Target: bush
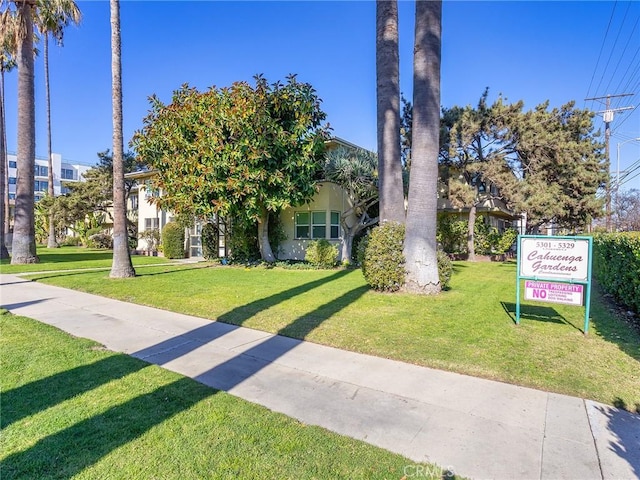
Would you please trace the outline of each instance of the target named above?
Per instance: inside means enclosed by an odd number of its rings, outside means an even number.
[[[100,232],[101,233],[96,233],[89,236],[87,243],[87,247],[91,248],[106,249],[111,249],[113,246],[113,241],[112,236],[106,233]]]
[[[627,233],[599,234],[594,236],[593,269],[596,278],[604,290],[614,296],[615,299],[636,312],[640,313],[640,261],[640,233],[635,232]]]
[[[60,242],[60,246],[80,246],[82,243],[80,237],[68,236],[66,237],[65,237],[63,241]]]
[[[440,284],[443,290],[447,289],[453,272],[453,265],[448,255],[442,250],[437,250],[437,258],[438,272]]]
[[[460,220],[449,214],[443,213],[439,213],[437,219],[437,240],[445,252],[450,254],[466,252],[467,248],[467,238],[468,222],[465,220]]]
[[[202,228],[202,243],[203,255],[205,259],[209,260],[215,258],[219,257],[219,252],[218,248],[219,242],[219,232],[218,227],[214,224],[209,222],[205,224]]]
[[[140,239],[144,240],[146,244],[146,250],[149,252],[153,252],[157,251],[158,244],[160,243],[160,233],[158,229],[150,229],[139,233]]]
[[[385,291],[398,291],[404,282],[406,273],[404,266],[405,260],[403,253],[403,246],[405,229],[403,224],[390,222],[374,228],[365,241],[363,260],[361,264],[364,277],[368,284],[376,290]]]
[[[237,263],[243,263],[255,261],[261,258],[258,244],[257,233],[257,224],[253,222],[238,218],[233,221],[230,229],[226,238],[231,261]]]
[[[335,266],[338,254],[338,250],[336,246],[331,244],[328,240],[324,239],[310,242],[306,250],[305,260],[315,267],[318,268],[331,268]]]
[[[163,252],[165,257],[171,259],[184,258],[185,254],[184,249],[184,229],[178,222],[170,221],[164,227],[162,231],[162,242]]]

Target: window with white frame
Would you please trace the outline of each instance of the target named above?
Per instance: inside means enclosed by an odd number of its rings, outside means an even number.
[[[37,192],[41,192],[39,191],[46,192],[48,189],[48,181],[43,181],[35,180],[34,183],[34,190]]]
[[[148,230],[158,229],[159,227],[159,218],[145,218],[145,231]]]
[[[61,177],[62,179],[73,180],[74,178],[74,170],[72,169],[61,168]]]
[[[336,211],[331,211],[330,238],[333,239],[338,239],[340,236],[340,212]]]
[[[34,172],[35,176],[39,176],[44,177],[48,176],[48,167],[46,166],[35,165],[35,169]]]
[[[326,238],[327,232],[326,211],[312,211],[308,212],[295,212],[295,238],[300,239],[317,239]]]
[[[17,168],[17,161],[10,161],[8,162],[9,168]]]

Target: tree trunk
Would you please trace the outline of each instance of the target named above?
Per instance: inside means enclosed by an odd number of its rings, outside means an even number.
[[[35,154],[35,111],[34,76],[33,31],[32,7],[31,2],[16,2],[18,14],[24,21],[25,29],[24,36],[20,38],[18,48],[18,125],[17,172],[14,228],[12,244],[12,264],[19,264],[38,263],[38,258],[36,252],[34,210],[34,176]]]
[[[468,222],[467,241],[468,261],[476,261],[475,252],[475,228],[477,208],[475,202],[470,208]]]
[[[262,212],[261,217],[258,222],[258,239],[260,252],[262,260],[270,263],[276,260],[271,248],[268,235],[269,216],[269,212],[263,208]]]
[[[6,126],[6,118],[4,106],[5,106],[4,97],[4,71],[1,71],[0,87],[2,88],[2,102],[3,114],[0,120],[2,123],[2,141],[4,142],[5,154],[2,160],[5,166],[4,176],[1,181],[4,183],[5,193],[2,200],[4,204],[5,217],[4,217],[2,226],[5,237],[5,243],[6,245],[7,238],[10,233],[11,217],[11,211],[9,197],[9,187],[8,180],[9,174],[7,145]]]
[[[377,137],[380,222],[391,221],[404,223],[405,215],[400,146],[400,101],[399,78],[398,25],[398,9],[396,0],[378,0],[376,6],[376,67],[377,89]]]
[[[121,68],[121,49],[119,0],[110,0],[111,36],[112,64],[112,93],[113,115],[113,249],[113,258],[110,278],[126,278],[135,276],[135,271],[132,265],[128,244],[124,175],[122,93]]]
[[[414,56],[412,158],[409,187],[409,206],[407,215],[404,251],[407,272],[404,290],[409,292],[425,294],[434,294],[439,292],[441,288],[438,275],[436,231],[437,221],[437,190],[440,112],[441,13],[443,5],[438,1],[417,1],[416,6],[415,41]]]
[[[43,34],[43,45],[44,67],[45,82],[46,104],[47,130],[48,171],[48,194],[52,199],[55,195],[54,186],[53,164],[52,155],[51,120],[50,84],[49,81],[48,33]],[[49,225],[47,248],[57,248],[58,246],[56,239],[55,219],[52,206],[48,215]]]
[[[8,185],[6,180],[8,168],[7,157],[5,126],[4,101],[4,73],[2,70],[0,78],[0,195],[1,199],[0,206],[0,259],[5,259],[10,257],[6,245],[6,241],[5,220],[9,213],[4,199],[8,197]]]

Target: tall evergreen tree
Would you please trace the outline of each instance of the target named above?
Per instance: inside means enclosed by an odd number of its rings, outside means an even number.
[[[407,272],[404,290],[424,294],[434,294],[439,292],[441,288],[438,275],[436,234],[437,220],[437,189],[440,124],[440,82],[442,1],[417,1],[416,6],[414,62],[412,137],[411,146],[412,150],[404,251]]]

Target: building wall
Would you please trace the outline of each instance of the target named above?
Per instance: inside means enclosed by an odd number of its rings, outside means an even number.
[[[89,165],[74,163],[70,163],[63,160],[61,155],[56,153],[52,153],[54,188],[54,194],[58,195],[65,193],[61,182],[74,181],[81,181],[84,173],[92,167]],[[34,190],[36,201],[42,198],[48,192],[48,161],[46,158],[36,157],[35,162]],[[8,168],[9,186],[8,193],[10,202],[15,201],[16,188],[15,181],[17,177],[17,155],[9,152],[8,157]]]
[[[325,238],[331,243],[339,247],[342,237],[342,230],[339,225],[336,233],[335,220],[332,225],[332,212],[337,213],[340,218],[351,206],[347,195],[338,185],[328,182],[319,183],[319,191],[312,201],[299,207],[293,207],[285,209],[280,216],[287,239],[283,242],[281,250],[278,255],[280,259],[303,260],[309,243],[320,238]],[[313,217],[314,212],[316,217],[324,217],[325,233],[323,237],[318,235],[320,228],[314,230]],[[311,220],[309,226],[308,235],[304,236],[305,224],[297,225],[296,219],[300,220],[300,214],[307,214],[307,218]],[[354,221],[351,217],[348,221]]]

